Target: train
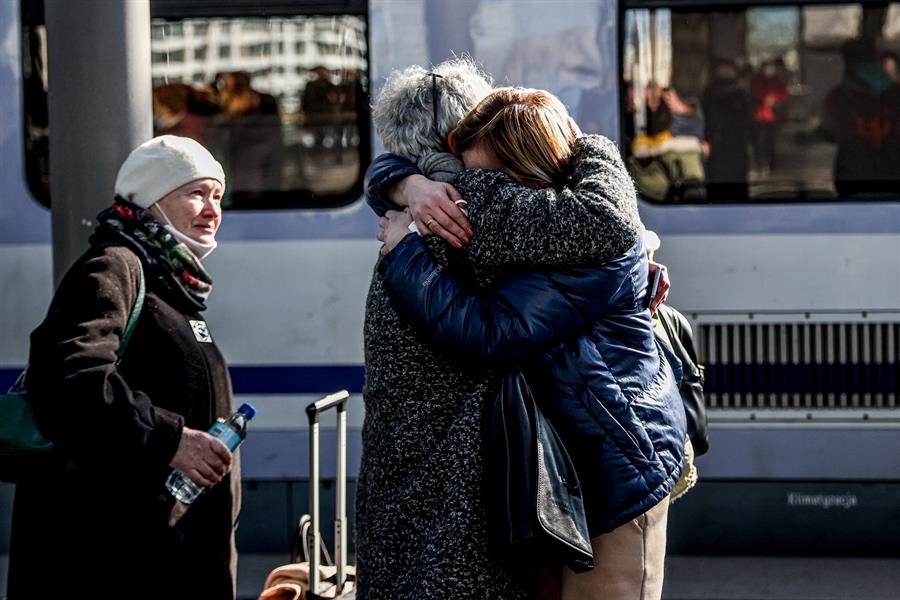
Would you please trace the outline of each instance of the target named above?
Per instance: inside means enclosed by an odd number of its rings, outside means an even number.
[[[900,2],[821,2],[761,0],[150,0],[151,99],[155,131],[195,136],[217,150],[227,168],[230,188],[216,252],[206,261],[216,286],[207,313],[211,331],[229,364],[237,402],[252,401],[258,411],[242,453],[245,504],[238,544],[243,551],[278,552],[288,547],[296,516],[305,510],[308,433],[304,410],[309,401],[340,389],[351,391],[349,469],[352,480],[358,472],[364,411],[363,319],[366,294],[379,249],[376,220],[362,197],[364,170],[383,149],[368,117],[380,86],[392,70],[469,55],[499,84],[546,89],[560,97],[583,130],[616,139],[638,186],[642,219],[663,241],[655,259],[667,266],[673,283],[669,303],[691,318],[705,368],[712,450],[698,460],[701,483],[670,512],[670,550],[688,553],[897,554],[900,529],[900,414],[897,395],[900,343],[900,170],[846,175],[847,152],[864,166],[891,162],[900,123],[886,96],[876,96],[874,113],[854,116],[837,100],[851,86],[853,47],[872,48],[882,92],[892,89],[890,63],[900,48]],[[29,332],[42,320],[54,288],[54,242],[58,233],[50,181],[54,115],[47,108],[54,82],[47,72],[47,47],[53,45],[42,0],[0,2],[0,257],[0,385],[10,385],[27,361]],[[866,157],[840,135],[840,122],[851,119],[878,150]],[[11,507],[11,486],[2,486],[0,506]],[[323,475],[334,474],[333,455],[324,454]],[[118,131],[97,129],[93,135],[114,139]],[[118,165],[98,160],[97,170],[114,171]],[[83,4],[82,11],[99,10],[100,2]]]

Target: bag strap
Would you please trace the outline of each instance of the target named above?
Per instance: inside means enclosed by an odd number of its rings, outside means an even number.
[[[116,354],[117,358],[116,365],[120,363],[130,339],[134,331],[143,306],[145,295],[145,284],[142,264],[139,259],[138,282],[138,292],[134,302]],[[25,393],[25,380],[28,367],[22,370],[22,371],[11,388],[9,388],[8,393]]]
[[[675,328],[672,318],[665,310],[658,310],[658,316],[669,340],[671,348],[678,358],[682,363],[684,377],[695,380],[700,376],[700,368],[695,359],[688,350]]]
[[[673,338],[677,337],[672,329],[672,325],[669,320],[668,314],[663,310],[659,310],[657,313],[660,323],[665,331],[666,335],[669,339],[670,345],[674,344]]]
[[[121,361],[129,341],[132,336],[142,309],[145,296],[145,284],[142,264],[139,259],[138,280],[138,291],[135,299],[124,331],[117,352],[118,361]]]

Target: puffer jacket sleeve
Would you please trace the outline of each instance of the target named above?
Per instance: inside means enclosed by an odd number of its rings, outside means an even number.
[[[163,466],[170,462],[178,446],[183,428],[183,418],[178,414],[156,407],[146,395],[130,388],[117,369],[117,351],[137,293],[139,258],[124,248],[108,247],[93,255],[78,261],[66,275],[57,290],[45,320],[31,335],[30,361],[26,382],[29,400],[33,405],[38,423],[49,439],[72,455],[93,461],[114,454],[117,461],[127,460],[129,464]]]
[[[385,186],[410,175],[421,174],[420,170],[411,162],[397,155],[386,153],[377,156],[367,169],[364,182],[364,188],[367,201],[370,207],[378,216],[382,216],[389,210],[404,210],[402,207],[390,201],[383,193]]]
[[[513,274],[486,289],[473,290],[462,285],[451,273],[433,260],[426,246],[418,235],[409,234],[379,262],[378,269],[384,278],[384,286],[398,312],[409,321],[432,343],[446,350],[457,352],[462,360],[496,363],[511,363],[584,331],[605,313],[628,291],[626,260],[601,268],[559,270],[552,272],[530,271]]]
[[[469,203],[469,214],[475,233],[468,250],[474,262],[511,265],[564,265],[603,264],[628,250],[636,241],[642,227],[638,211],[635,189],[615,144],[604,136],[590,135],[576,139],[573,149],[573,178],[568,187],[531,189],[500,172],[481,169],[466,170],[456,178],[455,187]]]

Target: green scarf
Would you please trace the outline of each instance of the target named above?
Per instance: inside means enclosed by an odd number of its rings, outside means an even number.
[[[205,308],[205,302],[212,289],[212,280],[200,261],[186,245],[178,241],[149,211],[129,202],[118,196],[111,207],[100,212],[97,218],[99,222],[95,236],[90,239],[92,244],[107,238],[109,234],[123,240],[143,255],[144,262],[151,267],[160,266],[187,296],[201,309]]]

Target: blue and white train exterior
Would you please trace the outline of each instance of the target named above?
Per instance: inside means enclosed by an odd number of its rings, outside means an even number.
[[[852,530],[853,511],[879,504],[869,491],[900,479],[896,398],[900,309],[900,202],[700,205],[661,205],[641,202],[642,218],[664,241],[656,259],[668,265],[673,283],[670,302],[692,318],[701,340],[710,379],[711,453],[699,460],[700,474],[714,492],[684,500],[684,520],[730,506],[740,520],[801,510],[815,524],[815,511],[842,510]],[[364,373],[362,329],[366,294],[378,250],[375,218],[362,199],[342,208],[226,213],[219,235],[220,246],[207,262],[216,284],[208,312],[211,331],[231,366],[237,402],[250,401],[259,409],[243,452],[245,481],[284,482],[307,478],[305,405],[316,397],[340,389],[350,390],[350,474],[354,477],[359,463]],[[601,95],[611,104],[594,131],[619,139],[619,47],[623,8],[614,0],[476,0],[465,23],[473,55],[498,82],[550,89],[574,109],[583,91],[601,81]],[[33,199],[24,177],[19,6],[15,0],[0,3],[0,378],[6,384],[27,360],[29,332],[41,321],[52,294],[51,213]],[[431,0],[370,0],[368,6],[370,79],[374,96],[390,70],[446,58],[435,53],[436,32],[452,41],[457,26],[426,6]],[[737,539],[753,548],[754,537],[720,521],[708,547]],[[746,489],[732,486],[743,483],[760,491],[756,511],[741,506]],[[878,372],[874,388],[852,386],[874,370]],[[803,378],[825,378],[812,392],[798,383]],[[899,528],[894,513],[887,530]],[[382,150],[373,135],[373,156]],[[830,498],[855,498],[836,504]]]

